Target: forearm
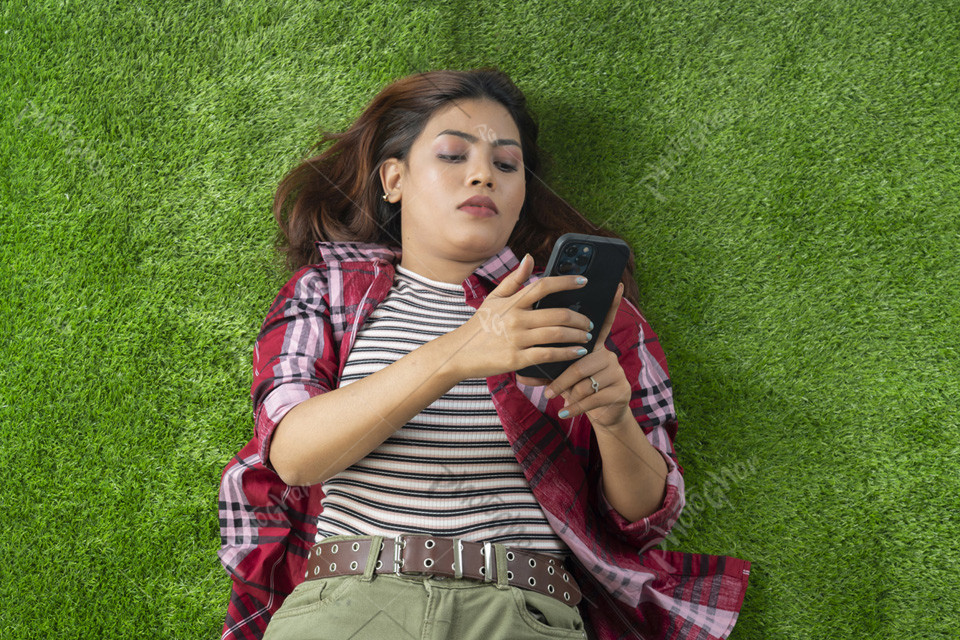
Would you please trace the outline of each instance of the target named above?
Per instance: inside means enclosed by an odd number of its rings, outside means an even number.
[[[609,502],[627,521],[634,522],[652,514],[660,508],[664,498],[668,468],[660,452],[651,444],[634,418],[629,413],[624,420],[612,427],[594,429],[602,461],[603,492]]]
[[[286,414],[274,432],[269,456],[271,463],[286,483],[293,485],[309,485],[321,482],[362,459],[397,430],[459,382],[451,364],[451,343],[446,336],[440,336],[405,355],[391,365],[348,385],[313,397],[297,405]]]

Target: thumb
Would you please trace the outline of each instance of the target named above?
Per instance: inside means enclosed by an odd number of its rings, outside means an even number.
[[[534,263],[534,260],[528,252],[521,261],[518,267],[500,282],[496,288],[490,294],[502,297],[508,297],[513,295],[523,287],[523,283],[527,280],[532,272]]]

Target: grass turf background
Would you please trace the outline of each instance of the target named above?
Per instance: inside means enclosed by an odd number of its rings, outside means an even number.
[[[0,628],[4,637],[216,637],[230,588],[218,561],[217,488],[222,467],[250,436],[249,388],[251,348],[264,313],[286,275],[272,254],[272,189],[317,137],[318,128],[343,129],[386,82],[417,70],[499,65],[525,90],[542,126],[542,143],[554,159],[551,185],[592,219],[624,234],[635,249],[642,305],[670,360],[681,426],[677,443],[691,501],[669,548],[741,556],[755,564],[735,638],[953,638],[958,624],[960,387],[957,347],[960,280],[958,178],[959,3],[668,1],[645,6],[588,0],[571,6],[534,3],[240,3],[7,2],[0,7],[0,551]]]

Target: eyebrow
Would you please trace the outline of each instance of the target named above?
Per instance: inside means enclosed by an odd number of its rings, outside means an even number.
[[[448,129],[439,133],[437,137],[447,134],[460,137],[471,143],[475,143],[478,139],[477,137],[462,131]],[[491,143],[495,147],[508,145],[521,146],[518,142],[512,139],[497,139]]]

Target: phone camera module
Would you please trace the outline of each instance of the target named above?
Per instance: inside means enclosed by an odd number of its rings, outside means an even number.
[[[570,243],[565,246],[561,253],[560,263],[557,267],[557,272],[562,275],[581,274],[586,271],[586,266],[591,262],[592,248],[590,245],[580,245],[576,243]]]

